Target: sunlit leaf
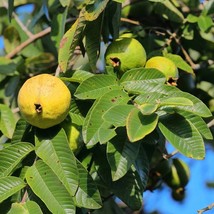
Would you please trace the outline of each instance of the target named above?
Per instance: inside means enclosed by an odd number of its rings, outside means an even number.
[[[33,165],[34,166],[29,167],[26,173],[26,179],[28,184],[36,195],[43,201],[49,210],[53,213],[68,213],[75,214],[75,207],[73,199],[66,189],[63,184],[53,172],[45,163],[40,160]]]
[[[130,112],[126,122],[127,133],[130,141],[133,142],[137,141],[143,138],[154,130],[157,124],[158,120],[158,116],[155,114],[147,115],[143,115],[140,111],[139,109],[135,108]]]
[[[32,144],[25,142],[21,142],[19,143],[11,144],[11,145],[1,150],[0,151],[0,177],[8,176],[9,175],[13,172],[16,167],[21,161],[27,155],[32,151],[33,151],[34,147]]]
[[[63,183],[67,190],[71,195],[75,195],[76,191],[77,191],[79,179],[78,170],[75,157],[69,146],[67,138],[62,128],[53,138],[47,138],[39,136],[38,135],[37,144],[40,144],[36,150],[36,154],[50,167],[62,183]]]
[[[36,202],[32,201],[26,201],[28,202],[17,203],[17,202],[12,204],[11,208],[8,213],[9,214],[21,214],[25,213],[32,214],[41,214],[43,213],[39,206]]]
[[[95,99],[101,96],[107,92],[113,90],[122,88],[118,85],[117,79],[116,77],[108,75],[102,74],[98,75],[97,75],[90,77],[80,84],[75,93],[75,96],[80,99]]]
[[[16,123],[15,117],[11,110],[7,105],[1,104],[0,105],[0,129],[1,131],[6,137],[11,138],[12,138]]]
[[[196,159],[203,159],[205,155],[205,151],[204,144],[203,140],[199,132],[193,124],[188,122],[183,116],[179,116],[178,114],[174,114],[172,115],[167,115],[162,118],[161,117],[158,125],[161,131],[168,141],[180,152],[186,156],[189,157]]]
[[[113,90],[105,94],[95,101],[91,108],[86,116],[83,126],[83,138],[85,143],[86,141],[87,146],[90,147],[94,145],[98,142],[98,133],[99,129],[104,121],[102,117],[105,112],[114,106],[127,103],[129,99],[128,95],[123,91],[121,90]]]
[[[26,184],[25,183],[23,180],[17,177],[11,176],[7,176],[9,177],[4,177],[0,178],[0,203],[17,192],[23,188],[24,188]]]

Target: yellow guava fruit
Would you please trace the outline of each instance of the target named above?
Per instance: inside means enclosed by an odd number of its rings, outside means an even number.
[[[24,83],[19,92],[18,97],[18,105],[21,113],[28,123],[39,128],[44,129],[51,127],[62,122],[66,117],[68,113],[70,108],[71,98],[71,94],[69,90],[62,80],[57,77],[53,76],[49,74],[41,74],[28,79],[25,83]]]
[[[167,58],[162,56],[156,56],[151,58],[146,62],[145,67],[146,68],[155,68],[162,72],[166,77],[167,81],[172,80],[172,81],[176,81],[178,78],[178,70],[174,63],[174,62]]]
[[[108,65],[112,66],[117,69],[117,71],[121,74],[133,68],[143,67],[145,65],[146,59],[146,53],[144,48],[139,41],[133,38],[124,37],[122,36],[122,37],[117,39],[110,44],[107,48],[105,53],[105,57],[106,65]]]

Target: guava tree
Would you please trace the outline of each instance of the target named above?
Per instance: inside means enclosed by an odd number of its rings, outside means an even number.
[[[190,158],[201,160],[206,156],[206,144],[213,141],[212,133],[214,102],[214,71],[213,62],[214,32],[213,23],[214,5],[213,1],[187,0],[183,1],[171,0],[94,0],[48,0],[41,1],[31,0],[1,0],[0,5],[0,31],[4,41],[4,48],[1,52],[0,63],[0,84],[1,88],[0,121],[1,136],[0,141],[0,208],[2,213],[124,213],[123,209],[116,204],[115,198],[120,198],[132,211],[142,209],[143,193],[157,189],[165,182],[172,190],[172,195],[175,200],[182,200],[185,195],[185,186],[188,182],[189,176],[188,165],[173,155],[179,153]],[[24,82],[32,76],[48,73],[56,76],[62,80],[70,90],[72,97],[69,113],[63,122],[47,129],[41,129],[27,123],[20,113],[17,103],[17,95]],[[119,75],[117,66],[106,65],[104,57],[106,48],[124,35],[139,41],[146,51],[147,60],[155,56],[161,56],[170,60],[178,70],[180,77],[173,85],[158,68],[132,67]],[[120,66],[124,63],[130,64],[138,57],[125,50],[120,51],[127,54],[125,63],[118,57],[110,59]],[[19,9],[28,6],[33,8],[32,12],[20,14]],[[169,155],[166,146],[170,142],[176,151]]]

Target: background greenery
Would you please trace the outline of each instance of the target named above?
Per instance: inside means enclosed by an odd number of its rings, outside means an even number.
[[[212,114],[214,109],[213,28],[213,1],[206,1],[202,4],[197,0],[181,1],[152,0],[148,1],[98,1],[72,1],[68,0],[32,1],[1,1],[0,6],[0,31],[4,39],[4,51],[0,59],[1,117],[0,185],[1,213],[14,213],[26,211],[30,213],[85,213],[89,212],[100,213],[123,213],[114,200],[115,196],[119,198],[132,210],[142,209],[143,192],[166,187],[162,175],[156,179],[152,173],[165,157],[169,165],[177,152],[189,158],[202,159],[206,156],[206,145],[212,143],[212,134],[205,123],[212,131],[213,123]],[[83,132],[84,146],[74,152],[69,147],[68,138],[61,125],[45,130],[40,130],[30,126],[19,115],[16,100],[18,91],[25,80],[40,73],[49,73],[59,75],[67,84],[74,98],[69,115],[71,125],[79,126]],[[129,32],[142,43],[146,50],[148,58],[157,55],[163,55],[172,59],[178,68],[180,75],[177,88],[165,85],[163,75],[155,69],[151,72],[142,68],[132,70],[118,80],[112,68],[105,68],[103,55],[108,44],[125,32]],[[33,12],[20,18],[17,14],[19,7],[30,3],[33,3]],[[177,149],[169,154],[165,146],[165,138]],[[213,187],[212,181],[208,186]],[[140,122],[147,121],[147,125]]]

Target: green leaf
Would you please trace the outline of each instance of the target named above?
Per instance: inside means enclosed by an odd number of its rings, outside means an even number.
[[[0,203],[17,192],[23,188],[24,188],[26,184],[25,184],[23,180],[17,177],[11,176],[7,176],[9,177],[4,177],[0,178]]]
[[[196,16],[192,14],[188,14],[186,18],[187,21],[191,23],[196,23],[198,20],[198,16]]]
[[[107,4],[110,1],[108,0],[98,0],[96,1],[91,4],[86,5],[86,10],[84,14],[85,19],[88,21],[92,21],[98,18],[98,17],[102,12],[105,8]]]
[[[193,106],[193,102],[189,99],[184,97],[179,97],[175,96],[177,97],[169,97],[163,98],[157,101],[157,102],[159,105],[160,106],[176,106],[174,107],[179,106]]]
[[[104,121],[102,117],[105,112],[114,106],[127,103],[129,99],[128,95],[123,91],[121,90],[113,90],[109,92],[108,92],[95,101],[94,103],[88,112],[85,119],[83,126],[83,138],[88,147],[92,147],[94,145],[98,142],[98,137],[99,129],[103,123]]]
[[[163,55],[173,61],[177,68],[181,69],[182,70],[187,72],[188,73],[194,74],[194,72],[190,65],[185,62],[181,56],[173,54],[167,53],[169,54]]]
[[[4,39],[4,47],[7,53],[11,52],[12,51],[19,45],[20,45],[21,41],[21,39],[19,33],[14,26],[8,26],[4,31],[4,35],[3,33]]]
[[[12,204],[11,208],[8,213],[9,214],[25,214],[23,213],[30,214],[41,214],[43,213],[39,206],[36,202],[32,201],[26,201],[28,202],[17,203],[17,202]]]
[[[53,171],[59,179],[63,184],[69,193],[73,196],[76,192],[78,187],[79,177],[78,170],[75,157],[69,146],[69,144],[65,133],[63,129],[62,129],[53,137],[48,137],[46,138],[38,135],[38,138],[36,143],[40,145],[36,148],[36,152],[37,156],[41,158]]]
[[[100,17],[93,21],[88,23],[84,32],[85,36],[85,47],[89,61],[91,68],[93,72],[96,72],[97,68],[96,64],[99,56],[100,50],[100,39],[101,41],[100,35],[102,23],[102,16],[100,16]]]
[[[103,74],[99,74],[88,78],[80,84],[75,93],[75,96],[79,99],[96,99],[98,98],[107,92],[110,91],[117,89],[118,89],[122,88],[118,85],[117,78],[113,76]]]
[[[16,70],[16,66],[17,66],[13,61],[13,60],[5,58],[6,57],[1,57],[0,55],[0,74],[8,75],[10,74],[14,74]]]
[[[96,185],[92,178],[88,172],[82,165],[78,160],[77,163],[77,164],[79,172],[79,186],[77,190],[74,198],[75,202],[77,205],[78,206],[90,209],[98,209],[101,207],[102,203],[100,195]]]
[[[200,15],[198,19],[198,25],[201,31],[206,32],[210,30],[213,25],[213,21],[211,17],[210,16]]]
[[[150,115],[156,111],[158,107],[158,104],[156,103],[144,103],[139,106],[138,107],[138,108],[143,115]]]
[[[32,144],[25,142],[19,142],[21,143],[12,144],[9,146],[1,150],[0,151],[0,177],[2,177],[10,175],[14,170],[17,166],[22,160],[27,155],[32,151],[34,150],[34,146]]]
[[[139,109],[135,108],[130,112],[126,121],[126,125],[128,137],[131,142],[134,142],[139,140],[143,138],[154,130],[157,124],[158,120],[158,116],[157,114],[145,115],[142,114]]]
[[[10,22],[12,18],[12,14],[14,9],[14,0],[9,0],[8,3],[8,14],[9,20]]]
[[[0,105],[0,129],[5,136],[11,139],[13,135],[13,133],[15,129],[16,121],[14,115],[11,110],[7,105],[1,104]]]
[[[61,5],[64,7],[69,6],[71,2],[70,0],[59,0]]]
[[[103,119],[111,124],[116,127],[125,126],[126,122],[126,117],[127,119],[128,115],[133,108],[136,108],[132,105],[122,104],[121,105],[117,105],[111,108],[103,115]]]
[[[211,132],[207,125],[203,119],[197,115],[192,114],[191,112],[187,112],[178,110],[177,112],[176,110],[176,112],[184,117],[185,117],[185,119],[195,127],[201,134],[204,138],[211,140],[213,139],[212,133]]]
[[[150,87],[153,82],[154,85],[156,84],[160,85],[165,83],[166,79],[165,77],[159,70],[155,69],[142,68],[138,68],[136,69],[132,69],[128,71],[124,74],[120,80],[121,85],[125,88],[124,89],[131,93],[132,92],[139,92],[143,93],[145,88]],[[152,86],[153,89],[155,87],[153,86]]]
[[[161,1],[157,1],[155,5],[155,12],[162,16],[164,18],[169,20],[170,21],[178,23],[182,23],[184,20],[183,14],[169,1],[167,0],[163,0]]]
[[[118,197],[131,209],[134,210],[139,210],[142,206],[142,200],[143,202],[142,193],[143,192],[142,190],[141,181],[139,176],[136,170],[133,166],[132,169],[128,171],[128,173],[120,179],[116,181],[111,184],[111,189],[115,194]]]
[[[58,61],[61,71],[65,72],[68,68],[68,64],[78,43],[84,28],[86,24],[86,22],[85,18],[83,14],[84,12],[84,7],[80,13],[79,17],[71,27],[64,35],[60,43],[60,46],[58,56]]]
[[[172,114],[174,115],[168,115],[160,118],[158,125],[161,131],[167,140],[180,152],[184,155],[191,158],[198,159],[203,159],[205,155],[205,151],[204,144],[203,140],[199,132],[194,125],[184,118],[184,117],[177,114]]]
[[[40,54],[35,56],[29,57],[25,60],[25,65],[27,69],[34,72],[38,71],[40,72],[45,70],[46,71],[48,67],[55,65],[55,59],[54,55],[50,53],[47,53],[43,52],[45,53],[40,53]]]
[[[66,7],[62,10],[58,10],[58,12],[53,18],[51,22],[51,39],[54,43],[56,48],[58,49],[60,46],[60,42],[64,34],[65,30],[66,19],[68,12],[68,7]],[[70,3],[70,0],[69,1]]]
[[[33,166],[29,167],[26,173],[26,179],[28,184],[33,191],[45,204],[49,210],[53,213],[71,213],[75,214],[75,207],[73,199],[66,189],[63,184],[53,172],[45,163],[40,160],[38,160]]]
[[[123,177],[134,163],[135,160],[138,154],[140,143],[134,143],[136,144],[130,143],[127,139],[123,139],[123,140],[117,137],[113,140],[109,141],[107,145],[107,157],[109,164],[111,168],[112,180],[115,181]]]

